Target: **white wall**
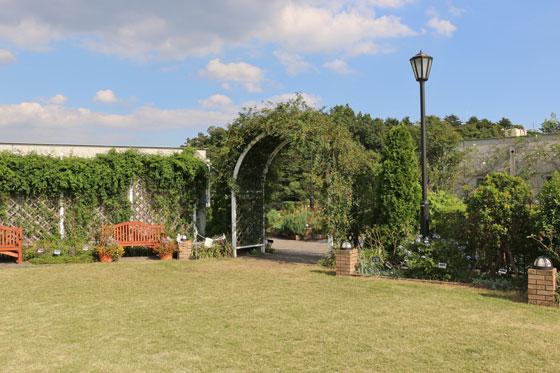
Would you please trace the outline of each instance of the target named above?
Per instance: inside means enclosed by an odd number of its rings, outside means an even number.
[[[118,151],[125,151],[129,149],[138,149],[141,153],[168,155],[182,151],[182,148],[176,147],[144,147],[122,146],[90,145],[64,144],[42,144],[20,143],[0,143],[0,151],[8,151],[17,154],[27,154],[33,152],[39,154],[60,157],[61,155],[65,157],[72,156],[87,158],[91,158],[101,153],[106,153],[111,149],[115,149]],[[199,157],[206,162],[206,149],[197,149],[196,151]]]

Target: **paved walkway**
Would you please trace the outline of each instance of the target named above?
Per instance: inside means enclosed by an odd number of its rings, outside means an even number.
[[[272,237],[273,242],[272,246],[275,250],[274,254],[268,254],[260,256],[251,256],[251,258],[287,263],[316,264],[320,259],[328,254],[328,245],[326,240],[310,241],[298,241]],[[248,252],[241,252],[240,257],[247,257]]]
[[[260,256],[249,256],[248,251],[242,251],[239,253],[241,258],[249,258],[287,263],[315,264],[320,259],[328,254],[328,246],[326,240],[308,241],[300,241],[277,238],[272,238],[274,242],[271,247],[275,249],[275,254],[268,254]],[[0,260],[0,268],[21,267],[32,265],[26,261],[18,265],[10,257],[2,257]],[[129,262],[153,260],[158,260],[156,256],[150,257],[140,256],[138,257],[124,257],[119,260],[123,262]]]

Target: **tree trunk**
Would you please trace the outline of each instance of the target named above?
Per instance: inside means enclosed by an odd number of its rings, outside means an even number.
[[[508,244],[505,244],[505,250],[507,254],[508,258],[509,256],[510,265],[514,271],[516,277],[517,277],[519,273],[518,268],[515,263],[514,260],[514,259]]]
[[[472,268],[471,269],[469,273],[468,278],[469,280],[472,279],[472,276],[475,270],[481,259],[480,256],[476,261]]]

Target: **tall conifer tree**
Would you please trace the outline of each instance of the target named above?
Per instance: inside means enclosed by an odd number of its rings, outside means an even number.
[[[418,222],[421,196],[421,190],[413,140],[407,128],[401,125],[392,128],[389,132],[382,153],[382,158],[378,189],[378,207],[380,224],[396,228],[416,226]]]

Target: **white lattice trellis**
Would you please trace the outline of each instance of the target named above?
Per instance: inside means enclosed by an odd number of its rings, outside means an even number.
[[[39,196],[29,196],[25,197],[19,196],[12,196],[7,198],[5,211],[1,219],[1,224],[7,226],[23,226],[23,245],[29,245],[38,240],[56,233],[59,220],[59,199],[50,199]]]

